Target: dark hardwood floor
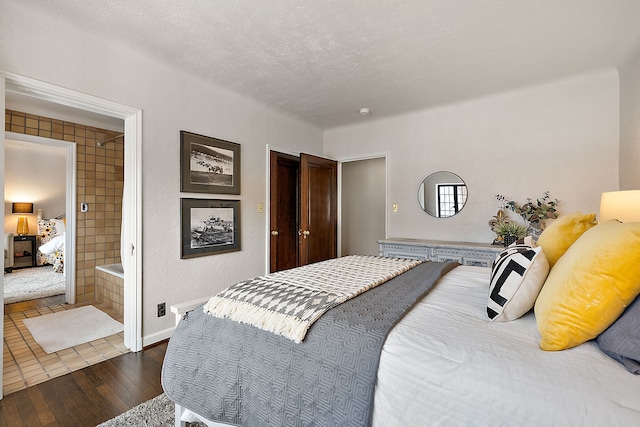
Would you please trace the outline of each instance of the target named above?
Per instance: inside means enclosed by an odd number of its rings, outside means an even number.
[[[8,395],[0,403],[0,426],[94,426],[118,415],[141,403],[159,395],[163,392],[160,379],[162,363],[168,342],[164,342],[137,353],[128,353],[111,359]]]

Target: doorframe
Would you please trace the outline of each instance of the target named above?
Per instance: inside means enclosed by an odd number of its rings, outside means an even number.
[[[0,79],[5,81],[0,94],[3,100],[0,106],[4,106],[5,91],[9,91],[42,100],[124,120],[125,145],[124,150],[124,164],[125,184],[123,199],[122,246],[121,254],[124,266],[124,346],[135,352],[142,350],[142,179],[142,110],[23,76],[0,70]],[[0,148],[4,149],[4,137]],[[4,176],[2,182],[4,188]]]
[[[0,328],[2,331],[2,341],[4,346],[4,273],[0,279],[0,296],[3,300],[3,304],[0,305]],[[5,131],[5,125],[0,130],[0,164],[3,165],[3,169],[4,171],[5,157],[4,151],[5,145],[4,141]],[[0,109],[3,113],[5,110],[5,80],[4,76],[0,75]],[[3,386],[4,347],[3,350],[0,354],[0,401],[3,397]],[[0,189],[0,195],[2,198],[4,207],[4,172],[2,175]],[[3,230],[2,239],[0,239],[0,248],[4,254],[4,244],[4,220],[3,223]]]
[[[67,223],[73,226],[65,230],[65,248],[64,261],[66,268],[64,269],[65,281],[65,302],[69,304],[74,304],[76,300],[76,288],[75,284],[76,266],[76,232],[75,228],[76,220],[76,213],[74,208],[76,204],[76,144],[70,142],[30,135],[10,132],[5,132],[4,140],[9,140],[30,143],[40,145],[57,147],[65,150],[65,214]]]
[[[388,205],[388,166],[389,154],[388,150],[383,152],[377,152],[355,156],[344,157],[335,159],[338,163],[338,200],[337,204],[338,214],[338,233],[337,240],[338,248],[337,255],[339,258],[342,254],[342,196],[342,164],[345,163],[364,160],[370,160],[380,158],[384,158],[385,162],[385,223],[385,238],[388,238],[388,209],[386,209]]]

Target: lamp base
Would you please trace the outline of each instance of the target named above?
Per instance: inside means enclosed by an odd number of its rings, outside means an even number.
[[[16,233],[21,236],[28,235],[29,231],[28,222],[27,217],[23,215],[20,215],[18,219]]]

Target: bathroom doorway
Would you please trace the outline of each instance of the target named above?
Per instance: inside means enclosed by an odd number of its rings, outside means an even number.
[[[121,254],[125,265],[124,274],[124,345],[132,351],[140,351],[142,347],[141,308],[141,253],[138,249],[142,239],[142,224],[140,176],[141,164],[141,111],[136,109],[32,79],[14,74],[0,71],[0,107],[5,107],[5,91],[21,94],[32,98],[115,118],[124,121],[124,137],[127,142],[124,154],[125,159],[124,170],[125,181],[123,201],[123,219],[122,246],[127,249]],[[4,128],[0,140],[4,152]],[[0,159],[4,162],[4,153]],[[2,188],[5,186],[3,176]],[[0,314],[4,315],[4,307]]]

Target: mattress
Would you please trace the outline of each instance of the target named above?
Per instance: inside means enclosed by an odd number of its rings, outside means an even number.
[[[622,365],[602,353],[594,341],[561,352],[545,352],[538,348],[539,337],[533,312],[515,321],[503,323],[489,321],[486,314],[487,295],[490,268],[461,266],[448,273],[432,291],[407,314],[388,336],[382,351],[375,394],[373,426],[464,426],[475,425],[488,426],[614,425],[623,426],[640,425],[640,377],[628,373]]]

